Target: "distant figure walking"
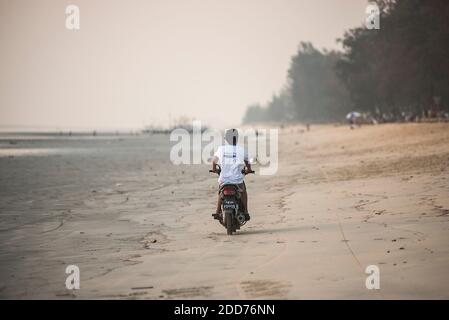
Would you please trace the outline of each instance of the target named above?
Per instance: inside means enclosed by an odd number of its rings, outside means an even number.
[[[357,124],[357,119],[362,115],[358,112],[351,112],[346,115],[346,119],[348,120],[350,127],[351,131],[352,130],[354,129],[356,124]]]

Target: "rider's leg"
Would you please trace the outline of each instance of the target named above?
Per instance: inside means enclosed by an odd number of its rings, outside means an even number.
[[[218,194],[218,199],[217,204],[216,213],[222,213],[222,209],[221,204],[222,206],[222,200],[220,196],[220,194]]]
[[[248,200],[247,192],[245,189],[241,194],[241,198],[244,206],[245,208],[245,213],[248,213],[248,203],[247,198]]]

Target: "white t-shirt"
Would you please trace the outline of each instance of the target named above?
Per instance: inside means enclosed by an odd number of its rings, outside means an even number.
[[[241,171],[242,171],[245,165],[245,161],[247,161],[247,155],[244,149],[240,146],[229,145],[219,146],[214,155],[218,158],[218,163],[221,167],[221,172],[218,181],[221,184],[238,184],[243,183],[244,177]]]

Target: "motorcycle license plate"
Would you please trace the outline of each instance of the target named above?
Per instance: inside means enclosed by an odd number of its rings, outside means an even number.
[[[224,201],[223,206],[224,209],[236,209],[236,204],[232,201]]]

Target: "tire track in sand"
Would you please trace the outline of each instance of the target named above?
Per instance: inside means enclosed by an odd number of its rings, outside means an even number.
[[[341,220],[337,211],[333,210],[337,218],[338,225],[342,238],[342,240],[344,243],[356,264],[360,269],[364,277],[366,276],[365,270],[363,266],[355,253],[352,248],[349,244],[349,240],[347,239],[342,225]],[[330,183],[330,179],[325,171],[321,166],[320,170],[328,183]],[[379,291],[381,290],[375,290],[381,295],[382,299],[385,299],[384,295]]]

